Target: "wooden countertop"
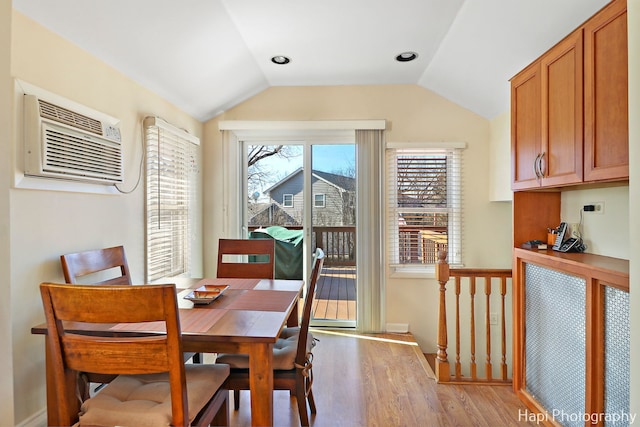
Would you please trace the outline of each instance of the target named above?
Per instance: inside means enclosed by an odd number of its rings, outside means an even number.
[[[518,248],[514,248],[514,259],[519,258],[529,262],[538,264],[586,277],[588,279],[595,279],[607,284],[628,292],[629,290],[629,261],[624,259],[610,257],[586,253],[562,253],[551,249],[541,250],[533,250]]]

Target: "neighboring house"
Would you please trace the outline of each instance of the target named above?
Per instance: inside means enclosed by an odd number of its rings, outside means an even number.
[[[250,203],[248,205],[249,219],[248,224],[250,227],[274,225],[288,226],[299,225],[299,222],[282,209],[280,205],[276,203]]]
[[[315,225],[330,226],[344,226],[355,225],[355,178],[315,170],[312,172],[313,216]],[[277,205],[282,211],[295,220],[295,225],[302,225],[303,211],[303,176],[302,167],[264,191],[269,196],[272,203]],[[292,225],[290,224],[257,224],[252,217],[249,222],[258,225]]]

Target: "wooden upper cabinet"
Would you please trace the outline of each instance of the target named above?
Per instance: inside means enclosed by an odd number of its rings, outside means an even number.
[[[517,190],[582,183],[583,167],[583,44],[582,31],[578,30],[566,38],[511,80],[512,110],[512,189]]]
[[[542,143],[540,164],[541,186],[545,187],[581,183],[583,175],[583,31],[578,30],[567,37],[541,57],[542,115]]]
[[[541,149],[541,90],[540,63],[536,62],[525,69],[511,80],[511,155],[512,189],[516,190],[536,187],[540,185],[540,178],[537,167]]]
[[[599,181],[628,179],[629,171],[628,150],[629,146],[628,127],[628,59],[626,1],[618,0],[613,2],[587,22],[584,27],[585,41],[585,144],[584,181]]]
[[[513,78],[511,84],[512,190],[561,187],[589,182],[611,181],[628,179],[628,89],[626,0],[615,0]]]

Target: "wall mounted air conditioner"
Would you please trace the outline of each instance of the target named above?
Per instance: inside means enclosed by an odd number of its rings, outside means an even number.
[[[123,154],[120,130],[118,126],[119,120],[105,121],[101,113],[92,116],[90,109],[84,107],[82,113],[43,99],[35,95],[24,94],[24,174],[30,176],[80,181],[112,185],[123,182]]]

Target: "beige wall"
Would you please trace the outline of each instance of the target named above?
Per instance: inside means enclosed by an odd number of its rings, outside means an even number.
[[[301,87],[275,87],[267,90],[205,124],[205,187],[209,189],[205,194],[205,259],[213,259],[216,241],[222,234],[221,226],[223,214],[221,204],[222,196],[219,184],[228,169],[222,160],[221,137],[218,127],[218,120],[336,120],[385,119],[387,123],[386,139],[391,142],[448,141],[464,141],[469,145],[463,156],[463,176],[465,205],[463,254],[466,265],[478,267],[498,267],[509,268],[511,264],[511,230],[506,224],[510,224],[511,207],[510,203],[493,203],[489,201],[489,121],[417,85],[391,85],[385,86]],[[389,278],[387,284],[386,323],[407,323],[424,351],[435,352],[437,300],[436,283],[433,279],[415,277],[411,278]],[[370,266],[381,270],[383,266]]]
[[[11,142],[11,94],[12,82],[10,78],[11,24],[11,12],[12,4],[11,0],[0,0],[0,294],[4,297],[0,298],[0,354],[0,411],[0,424],[14,425],[14,421],[13,362],[11,332],[11,285],[10,266],[11,254],[9,234],[10,226],[9,220],[10,208],[9,186]]]
[[[561,198],[561,220],[570,224],[580,223],[581,217],[580,212],[584,205],[599,202],[604,203],[604,210],[602,214],[586,212],[582,214],[582,234],[589,253],[626,259],[630,258],[629,245],[629,185],[607,188],[564,191]]]
[[[511,180],[511,139],[510,110],[493,118],[490,122],[490,158],[488,166],[488,172],[490,177],[489,200],[494,201],[512,201]]]
[[[112,195],[17,189],[9,189],[10,211],[10,249],[11,253],[10,278],[1,283],[10,283],[12,328],[9,348],[13,347],[13,393],[16,424],[42,410],[45,404],[43,336],[33,336],[28,332],[32,326],[44,320],[38,287],[41,281],[63,281],[58,255],[65,253],[124,244],[135,283],[144,281],[144,189],[142,184],[132,194]],[[110,67],[20,14],[14,11],[11,68],[12,76],[120,119],[124,144],[125,182],[121,187],[127,190],[133,189],[137,180],[142,151],[141,120],[145,115],[156,115],[201,137],[203,125],[156,95],[141,87]],[[196,246],[196,274],[201,274],[201,237]],[[19,140],[14,138],[12,146],[21,150]],[[3,109],[7,98],[1,95]],[[198,226],[196,235],[202,236]],[[7,420],[3,415],[0,425]],[[2,305],[9,302],[3,297]],[[2,369],[9,365],[2,363]]]
[[[630,297],[631,353],[631,359],[636,362],[631,364],[631,406],[630,413],[640,415],[640,366],[637,362],[640,357],[640,222],[634,214],[640,212],[640,170],[637,166],[640,162],[640,121],[636,119],[640,116],[640,24],[640,0],[628,0],[628,22],[636,25],[629,25],[629,118],[636,118],[630,120],[630,146],[629,150],[630,158],[630,184],[629,211],[630,217],[636,219],[629,222],[630,269],[630,284],[631,288]]]

